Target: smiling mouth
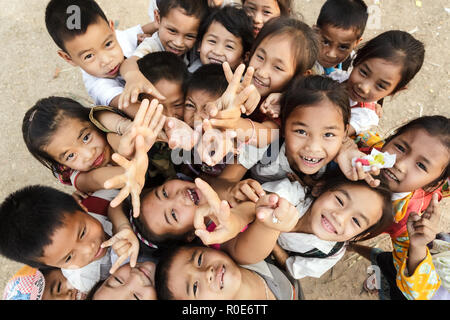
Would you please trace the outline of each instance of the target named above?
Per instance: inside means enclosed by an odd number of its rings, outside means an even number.
[[[222,290],[224,287],[224,275],[226,271],[226,270],[225,266],[222,266],[219,270],[218,274],[217,274],[219,285],[220,290]]]
[[[111,71],[106,74],[109,76],[113,76],[117,74],[119,72],[120,64],[118,65],[113,69]]]
[[[312,166],[312,167],[316,166],[322,162],[324,158],[318,158],[308,157],[300,156],[300,157],[307,166]]]
[[[105,157],[104,152],[102,152],[100,156],[96,159],[92,165],[93,168],[100,167],[103,162]]]
[[[184,52],[184,50],[177,49],[172,47],[169,45],[168,44],[168,49],[170,50],[167,50],[177,55],[178,56],[182,55]]]
[[[337,234],[337,230],[335,228],[331,223],[326,217],[322,215],[321,218],[321,222],[324,229],[329,232],[335,234]]]
[[[366,98],[363,97],[357,93],[355,89],[351,88],[353,89],[351,90],[353,94],[354,98],[355,97],[358,102],[362,102],[366,101]]]
[[[83,293],[78,290],[76,290],[75,299],[76,300],[85,300],[86,296],[87,295]]]
[[[224,64],[222,63],[225,62],[220,59],[213,57],[208,57],[209,62],[215,64]]]
[[[267,88],[270,86],[266,84],[265,83],[256,77],[253,77],[253,81],[255,85],[259,87]]]
[[[399,179],[388,169],[387,169],[383,170],[383,172],[384,176],[388,178],[388,179],[393,181],[397,183],[400,183]]]
[[[188,195],[193,203],[196,205],[200,204],[199,203],[199,198],[198,194],[195,189],[188,189],[187,191]]]

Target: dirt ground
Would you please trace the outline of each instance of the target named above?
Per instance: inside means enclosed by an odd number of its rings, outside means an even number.
[[[53,178],[50,172],[34,159],[27,150],[22,138],[21,125],[24,114],[38,99],[53,95],[60,95],[75,98],[88,104],[90,100],[84,88],[80,71],[64,62],[56,53],[57,48],[47,33],[44,21],[44,14],[47,1],[41,0],[0,0],[0,44],[0,55],[3,61],[0,70],[1,109],[5,111],[0,114],[1,140],[5,143],[0,152],[0,182],[0,202],[11,192],[28,185],[41,184],[54,187],[67,192],[72,192],[71,188],[64,187]],[[449,98],[449,24],[450,2],[446,0],[419,1],[411,0],[366,0],[367,5],[375,5],[372,12],[379,12],[379,25],[372,23],[364,35],[364,39],[368,40],[378,33],[393,29],[408,31],[425,43],[427,52],[425,63],[421,71],[411,83],[409,89],[386,101],[380,131],[385,134],[406,121],[421,115],[438,114],[450,117]],[[377,299],[361,291],[363,281],[367,275],[366,269],[370,262],[358,258],[354,253],[348,252],[344,258],[330,271],[319,279],[305,279],[301,281],[306,299]],[[148,0],[97,0],[108,17],[117,22],[120,29],[146,23],[148,19],[147,12]],[[293,0],[296,10],[301,13],[305,22],[313,25],[324,0]],[[7,280],[22,266],[0,256],[0,289],[2,293]],[[450,232],[449,200],[442,205],[442,230]],[[372,246],[377,246],[386,250],[391,250],[389,239],[384,235],[366,242]],[[55,70],[61,70],[56,78]]]

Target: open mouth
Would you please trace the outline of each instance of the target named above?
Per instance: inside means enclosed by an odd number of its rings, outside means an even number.
[[[109,76],[114,76],[118,73],[120,68],[120,64],[118,65],[113,69],[109,72],[106,74]]]
[[[213,57],[208,57],[209,62],[213,64],[224,64],[222,63],[225,62],[220,59]]]
[[[335,228],[326,217],[322,215],[321,218],[321,222],[324,229],[329,232],[335,234],[337,234],[337,230]]]
[[[265,83],[258,78],[257,77],[253,77],[253,81],[255,85],[255,86],[264,88],[268,88],[269,86],[269,85]]]
[[[178,56],[182,56],[180,55],[184,54],[184,50],[177,49],[172,47],[169,44],[168,46],[168,51],[172,52],[173,53]]]
[[[187,191],[188,195],[193,203],[196,205],[200,204],[199,203],[199,196],[196,190],[194,189],[188,189]]]
[[[324,158],[318,158],[308,157],[300,156],[300,157],[305,165],[309,166],[314,167],[321,163],[322,162]]]
[[[104,255],[106,249],[101,247],[100,246],[95,256],[94,257],[94,261],[98,259]]]
[[[86,296],[87,295],[83,293],[77,290],[76,289],[75,300],[85,300]]]
[[[384,176],[389,180],[391,180],[397,183],[399,183],[400,182],[398,178],[388,169],[384,169],[386,170],[382,170]]]
[[[219,270],[217,276],[218,281],[219,283],[219,287],[221,291],[224,287],[224,275],[226,271],[226,270],[225,266],[222,266]]]
[[[366,99],[357,93],[355,89],[352,88],[351,90],[352,94],[355,99],[353,99],[359,102],[365,102],[366,100]]]

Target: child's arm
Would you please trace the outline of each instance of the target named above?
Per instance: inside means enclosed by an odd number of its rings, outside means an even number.
[[[104,189],[105,189],[104,184],[106,181],[116,176],[124,173],[123,167],[115,166],[110,166],[106,167],[103,167],[91,170],[91,171],[79,173],[74,182],[74,187],[79,191],[85,193],[89,193]]]
[[[137,62],[140,58],[136,56],[132,56],[123,62],[120,68],[120,73],[126,82],[124,90],[119,99],[118,104],[119,109],[126,109],[131,103],[137,103],[139,94],[141,93],[145,93],[149,94],[158,99],[164,100],[165,98],[144,75],[140,71]]]
[[[110,206],[108,209],[108,217],[113,225],[113,232],[114,236],[107,241],[106,241],[100,245],[104,248],[111,246],[119,257],[109,271],[112,275],[122,264],[130,256],[130,264],[133,268],[136,264],[139,252],[139,241],[134,233],[130,223],[123,211],[122,205],[116,208]]]
[[[392,240],[394,249],[393,251],[394,265],[397,270],[397,286],[408,299],[430,299],[439,287],[441,282],[437,274],[429,251],[427,247],[427,243],[431,242],[439,231],[440,212],[438,206],[437,194],[434,194],[430,205],[421,217],[414,213],[410,214],[407,224],[407,232]]]
[[[236,237],[225,244],[224,248],[237,263],[242,264],[253,264],[265,259],[272,251],[277,241],[280,232],[288,232],[292,230],[297,223],[299,218],[297,209],[285,199],[281,198],[277,194],[272,194],[261,197],[256,204],[256,212],[257,218],[253,223],[249,225],[248,229],[241,233]]]

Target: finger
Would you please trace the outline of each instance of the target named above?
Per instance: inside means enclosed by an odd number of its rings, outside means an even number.
[[[149,107],[149,101],[148,99],[144,99],[141,103],[141,104],[137,112],[133,121],[134,124],[142,124],[142,122],[147,111]]]
[[[430,214],[430,220],[434,223],[439,223],[441,215],[439,207],[439,203],[438,201],[439,197],[437,193],[434,193],[430,204],[426,211],[427,212]]]
[[[148,128],[152,127],[150,125],[151,121],[156,113],[156,111],[159,105],[159,101],[156,99],[152,99],[149,106],[144,115],[144,120],[143,118],[142,124],[143,126]]]
[[[132,193],[132,198],[133,216],[134,218],[138,218],[140,213],[140,199],[139,194],[141,193]]]
[[[235,102],[236,105],[240,105],[246,103],[250,97],[256,89],[256,87],[252,85],[245,87],[239,94]]]
[[[220,206],[220,199],[218,195],[207,182],[199,178],[196,178],[195,181],[196,186],[201,190],[202,194],[213,209],[213,210],[217,212],[219,210]]]
[[[126,176],[124,175],[119,175],[107,180],[104,184],[104,188],[107,189],[122,188],[126,183]]]
[[[129,191],[127,187],[123,188],[122,188],[117,196],[110,202],[110,206],[114,208],[118,206],[121,203],[128,197],[129,193]]]
[[[357,162],[355,167],[356,169],[357,175],[357,179],[360,180],[364,179],[366,177],[366,173],[364,171],[362,164],[359,162]]]
[[[215,118],[218,112],[217,102],[208,102],[205,107],[205,111],[208,116],[212,118]]]
[[[129,169],[131,165],[131,162],[127,159],[121,155],[117,153],[114,153],[112,156],[112,160],[116,163],[122,167],[126,169]]]
[[[142,90],[139,89],[141,88],[135,88],[131,93],[130,102],[132,103],[136,103],[138,99],[139,95]]]
[[[239,190],[235,191],[235,192],[233,196],[236,200],[241,201],[241,202],[244,201],[248,200],[248,197],[243,193]]]
[[[194,228],[197,230],[206,230],[206,224],[205,226],[204,220],[205,216],[208,216],[209,210],[205,208],[198,208],[195,213],[194,216]]]
[[[145,92],[151,95],[157,99],[160,100],[164,100],[167,98],[159,92],[154,85],[149,82],[146,87],[144,91]]]
[[[251,178],[248,183],[255,191],[258,195],[260,197],[261,197],[267,194],[266,193],[259,182],[255,180],[251,180]]]
[[[228,62],[226,62],[222,64],[222,66],[223,70],[228,83],[231,83],[234,75],[232,70]]]
[[[222,200],[220,203],[220,208],[216,215],[220,223],[222,224],[227,221],[229,220],[231,212],[230,211],[230,206],[226,200]]]
[[[241,84],[243,88],[247,87],[247,86],[251,85],[252,80],[254,75],[255,69],[252,67],[248,67],[244,75],[244,76],[243,80]]]
[[[369,174],[367,174],[364,180],[372,187],[374,188],[378,186],[380,184],[380,180],[376,179],[375,179]]]
[[[130,98],[130,92],[129,90],[125,90],[122,95],[122,104],[123,102],[122,107],[124,108],[128,107]]]
[[[257,202],[259,198],[255,191],[247,184],[245,184],[241,186],[241,192],[245,194],[249,200],[250,199],[253,202]]]
[[[105,241],[101,244],[101,248],[104,248],[112,246],[117,240],[117,238],[118,237],[114,236],[109,239],[110,240]]]
[[[214,242],[211,242],[210,232],[203,230],[198,229],[196,230],[195,231],[195,235],[201,240],[203,244],[208,245],[212,244]]]
[[[259,198],[258,203],[257,201],[257,206],[265,206],[274,208],[276,204],[278,201],[278,196],[275,194],[270,194]]]
[[[128,256],[130,257],[130,262],[129,262],[131,267],[135,267],[137,262],[139,250],[139,246],[133,245],[132,244],[132,248],[130,248],[128,252]]]
[[[235,71],[231,81],[227,89],[224,94],[236,94],[238,91],[241,84],[240,82],[243,74],[245,70],[245,65],[241,63]],[[229,65],[226,61],[223,65],[225,71],[226,65],[229,69]]]
[[[128,257],[127,255],[121,255],[113,265],[110,270],[110,274],[114,274],[117,270]]]

